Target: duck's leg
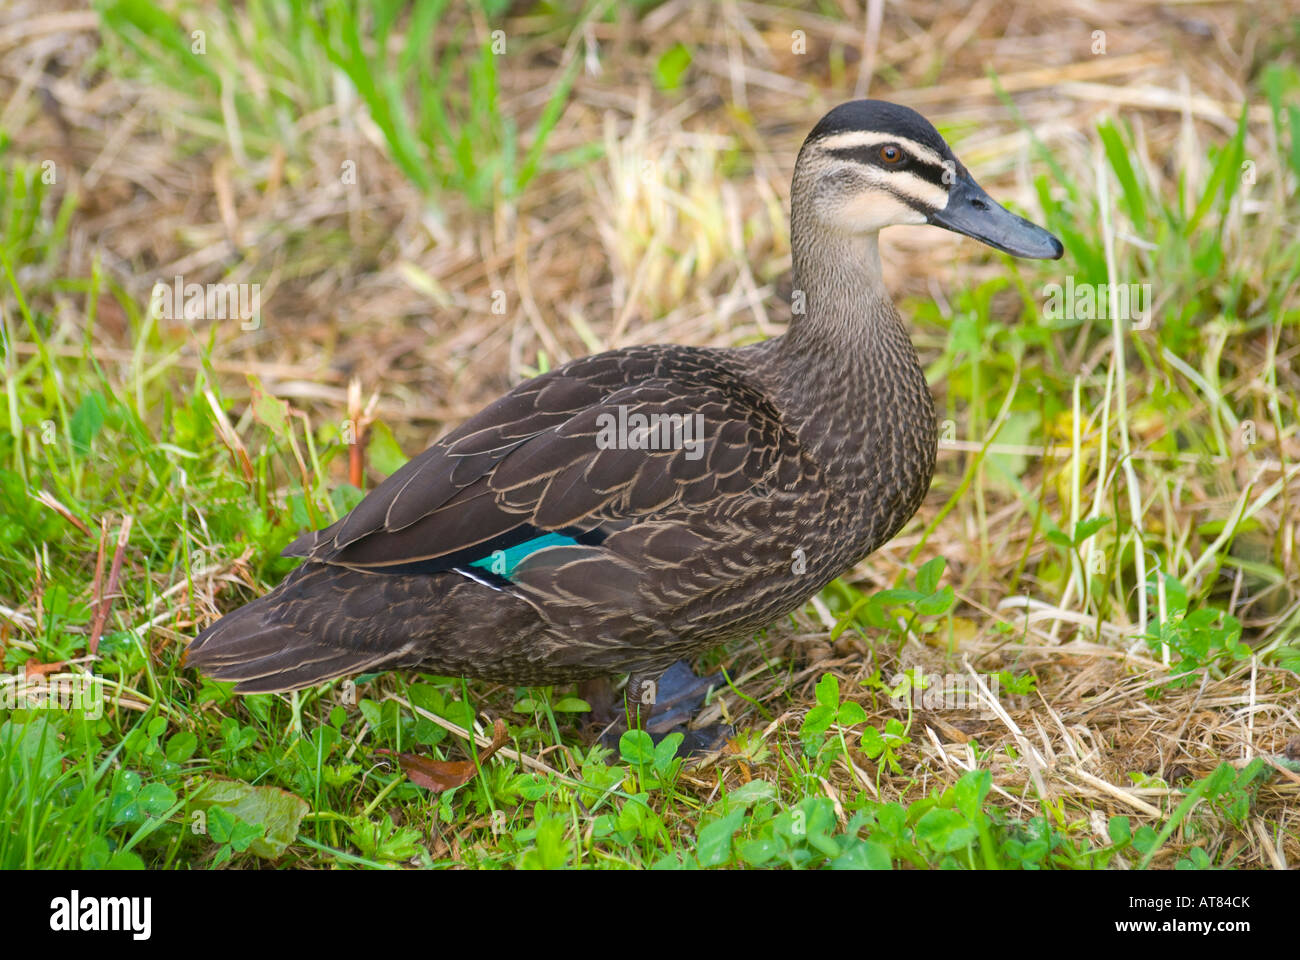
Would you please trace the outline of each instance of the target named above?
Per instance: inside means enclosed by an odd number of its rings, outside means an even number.
[[[678,661],[657,677],[651,679],[635,674],[629,677],[627,699],[630,707],[634,702],[643,706],[642,718],[646,731],[654,734],[666,733],[677,726],[686,723],[703,704],[710,690],[724,684],[721,672],[704,678],[697,676],[684,661]]]
[[[601,727],[607,726],[616,720],[618,716],[614,708],[614,694],[611,679],[606,676],[581,681],[577,695],[591,706],[591,720]]]
[[[684,738],[680,751],[683,755],[714,749],[733,732],[727,724],[714,724],[694,730],[685,727],[690,718],[703,704],[710,689],[723,685],[724,679],[720,673],[707,677],[697,677],[684,661],[678,661],[663,672],[635,671],[629,676],[625,695],[625,723],[618,723],[608,731],[602,739],[616,743],[618,735],[629,725],[643,728],[657,742],[673,731],[683,732]]]
[[[659,686],[661,679],[668,671],[656,672],[646,672],[634,671],[629,676],[624,694],[626,713],[629,724],[637,725],[647,719],[654,713],[659,702]]]

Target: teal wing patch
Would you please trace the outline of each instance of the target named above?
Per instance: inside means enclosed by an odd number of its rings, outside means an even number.
[[[513,572],[526,557],[540,550],[555,546],[572,546],[579,542],[573,537],[557,533],[548,533],[504,549],[500,549],[487,556],[466,565],[476,567],[502,578],[509,580]]]

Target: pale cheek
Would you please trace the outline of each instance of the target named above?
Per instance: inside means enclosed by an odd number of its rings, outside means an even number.
[[[875,232],[886,226],[902,224],[924,224],[927,220],[922,213],[888,194],[876,193],[852,198],[835,211],[834,218],[843,229],[856,233]]]

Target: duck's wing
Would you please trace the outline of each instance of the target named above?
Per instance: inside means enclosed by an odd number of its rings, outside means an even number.
[[[667,347],[622,350],[579,360],[520,385],[394,473],[350,513],[329,528],[300,537],[284,554],[376,572],[424,572],[460,568],[557,534],[581,544],[597,544],[608,533],[645,520],[662,521],[675,512],[691,513],[729,498],[752,498],[768,486],[792,482],[800,467],[797,443],[763,393],[712,351]]]

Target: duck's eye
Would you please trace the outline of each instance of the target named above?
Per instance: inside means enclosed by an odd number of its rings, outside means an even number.
[[[894,145],[885,145],[880,148],[879,154],[882,160],[889,164],[897,164],[901,162],[903,158],[903,154],[900,148]]]

